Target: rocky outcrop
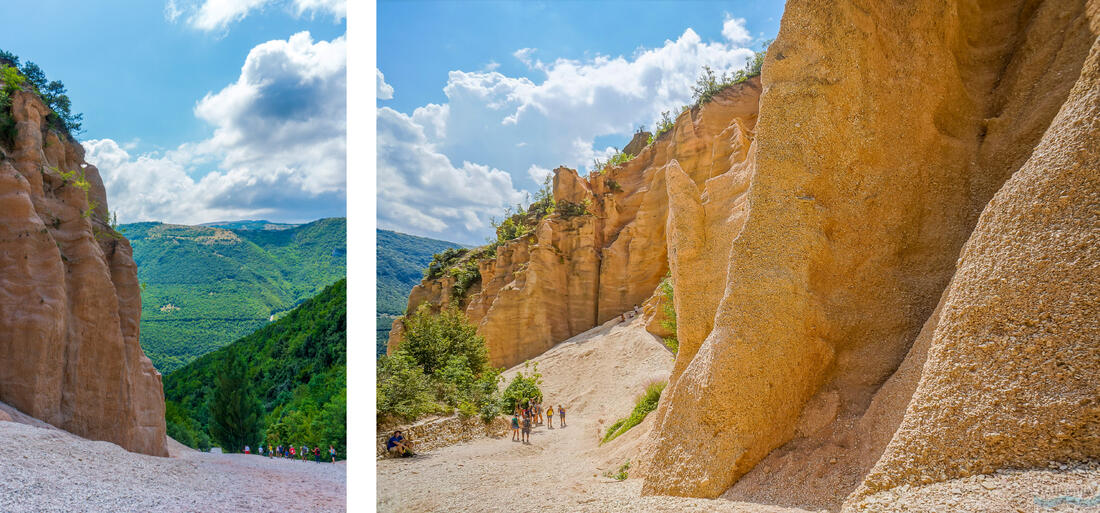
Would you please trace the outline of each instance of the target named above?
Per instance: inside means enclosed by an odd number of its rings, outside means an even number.
[[[438,309],[455,303],[464,310],[487,341],[492,365],[509,367],[544,352],[556,343],[605,322],[646,301],[669,271],[664,235],[669,201],[665,182],[666,166],[677,165],[697,187],[744,161],[755,120],[760,91],[759,78],[752,78],[719,94],[703,107],[682,112],[673,130],[639,151],[634,160],[585,177],[564,166],[554,170],[553,195],[559,206],[557,213],[541,220],[531,235],[507,242],[496,249],[495,257],[480,261],[481,282],[461,297],[453,297],[453,276],[425,280],[410,293],[408,314],[425,302]],[[400,318],[392,331],[387,350],[394,351],[401,341]],[[567,211],[564,205],[584,206],[585,214]]]
[[[1078,76],[1098,30],[1097,3],[1046,1],[1037,2],[864,4],[788,2],[779,36],[768,51],[751,167],[720,190],[749,189],[707,210],[710,187],[698,188],[668,172],[672,200],[668,244],[676,289],[680,352],[646,456],[644,493],[717,497],[776,449],[766,473],[773,487],[792,480],[810,464],[814,479],[833,487],[828,496],[808,499],[813,506],[836,507],[872,464],[849,447],[877,455],[901,415],[867,407],[883,392],[879,406],[904,407],[907,381],[881,387],[900,367],[912,376],[913,365],[901,365],[923,329],[935,329],[918,390],[892,443],[899,461],[885,474],[925,476],[895,482],[932,481],[962,472],[1100,453],[1086,425],[1097,425],[1087,403],[1068,413],[1083,382],[1095,390],[1096,332],[1074,317],[1088,314],[1082,305],[1097,298],[1095,286],[1061,284],[1072,298],[1060,305],[1033,304],[1034,326],[1050,311],[1049,328],[1072,338],[1061,347],[1091,362],[1069,369],[1054,367],[1056,345],[1021,339],[991,313],[1015,314],[1002,297],[1024,278],[993,272],[1000,285],[972,291],[967,342],[944,353],[955,355],[937,368],[937,340],[954,314],[951,288],[939,323],[926,324],[956,270],[956,259],[991,197],[1035,153],[1067,155],[1078,178],[1060,183],[1083,188],[1086,196],[1065,196],[1067,214],[1079,220],[1058,244],[1018,248],[1030,257],[1077,264],[1079,274],[1097,262],[1086,250],[1079,226],[1097,225],[1084,209],[1094,203],[1096,164],[1081,149],[1097,146],[1093,135],[1037,146],[1064,102]],[[951,381],[990,362],[980,349],[966,355],[968,345],[986,344],[990,336],[1009,338],[1037,353],[1030,369],[1043,368],[1042,376],[1017,381],[1027,360],[990,382],[975,378]],[[997,431],[986,442],[973,428],[993,425],[970,420],[951,427],[963,404],[1003,404],[993,398],[1011,388],[1021,398],[1067,392],[1065,401],[1051,400],[1039,407],[1022,399],[1009,401],[1022,409],[990,418],[1029,426],[1015,434]],[[988,463],[974,463],[975,445],[995,444],[1003,455],[1047,434],[1056,440],[1040,444],[1031,458],[992,457]],[[719,294],[711,283],[695,283],[680,270],[726,278]],[[932,432],[955,435],[940,456],[931,456]],[[1032,241],[1050,228],[1034,222],[1019,226],[1019,236]],[[911,420],[930,382],[939,382],[918,419]],[[1091,129],[1081,116],[1063,130],[1087,135]],[[1000,266],[991,254],[973,273],[988,273]],[[715,235],[731,239],[727,252],[711,249]],[[908,429],[923,433],[923,441],[898,440]],[[999,304],[982,313],[977,297]],[[1005,215],[1039,216],[1021,207]],[[1097,102],[1093,82],[1084,101]],[[874,478],[880,488],[896,481]],[[1002,240],[998,252],[1015,247]],[[859,422],[872,413],[879,422]],[[1077,435],[1077,443],[1057,441]]]
[[[160,377],[143,353],[138,342],[141,296],[129,242],[109,226],[106,194],[97,169],[84,161],[82,147],[66,135],[60,135],[45,124],[48,109],[33,93],[16,92],[11,110],[19,132],[12,148],[0,147],[0,399],[21,411],[83,437],[114,442],[131,451],[166,457],[164,406]]]
[[[963,250],[931,342],[921,379],[897,431],[855,497],[902,485],[919,485],[1012,468],[1044,468],[1050,463],[1085,462],[1100,455],[1100,297],[1100,41],[1098,37],[1071,95],[1027,162],[992,199]]]

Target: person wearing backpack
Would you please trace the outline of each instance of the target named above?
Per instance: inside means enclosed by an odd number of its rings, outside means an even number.
[[[336,463],[336,451],[333,445],[330,445],[329,449],[329,453],[331,460],[332,463]]]
[[[530,442],[531,423],[532,419],[530,415],[526,415],[523,419],[522,428],[522,434],[523,442],[529,444]]]
[[[559,404],[558,409],[560,426],[558,427],[565,427],[565,410],[563,406]]]

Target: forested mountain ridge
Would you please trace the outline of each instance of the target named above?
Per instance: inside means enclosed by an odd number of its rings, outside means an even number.
[[[346,442],[345,426],[346,396],[346,279],[341,279],[274,322],[222,348],[202,356],[164,377],[164,387],[169,435],[193,447],[201,446],[203,437],[208,437],[211,418],[208,406],[220,363],[234,352],[245,361],[252,390],[257,394],[263,413],[263,435],[275,443],[309,444],[321,446],[336,445],[342,455]]]
[[[434,254],[439,253],[447,249],[463,247],[458,244],[386,230],[377,230],[377,247],[376,251],[377,265],[377,328],[376,349],[379,354],[384,354],[386,342],[393,319],[404,313],[409,293],[424,277],[423,271],[431,261]]]
[[[120,229],[131,241],[142,287],[141,345],[159,371],[167,374],[197,357],[254,331],[346,275],[346,218],[328,218],[287,229],[272,230],[226,229],[216,227],[176,225],[150,222],[121,225]]]

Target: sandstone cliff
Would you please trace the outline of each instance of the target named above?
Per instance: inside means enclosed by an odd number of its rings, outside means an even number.
[[[1079,78],[1082,102],[1096,102],[1096,86],[1081,67],[1097,35],[1096,2],[1037,2],[872,4],[839,2],[826,5],[801,1],[788,3],[780,33],[767,55],[747,198],[732,197],[714,210],[733,219],[728,223],[714,222],[703,191],[668,180],[672,202],[668,243],[678,297],[700,297],[708,308],[692,326],[680,318],[681,349],[644,465],[646,493],[724,497],[819,507],[836,507],[872,467],[900,421],[902,425],[867,486],[872,490],[899,483],[925,483],[975,472],[1100,455],[1094,407],[1069,391],[1097,385],[1097,334],[1084,305],[1100,301],[1094,278],[1096,257],[1088,252],[1081,227],[1058,232],[1080,241],[1070,249],[1038,242],[1016,250],[1075,270],[1084,282],[1059,281],[1065,303],[1033,305],[1031,324],[1052,316],[1050,329],[1071,338],[1054,345],[1015,337],[1024,333],[974,306],[966,306],[970,337],[1004,336],[1027,348],[1044,370],[1030,380],[1010,381],[1022,371],[995,365],[979,351],[936,350],[945,322],[954,318],[952,296],[992,298],[1002,316],[1011,310],[1009,297],[992,294],[1013,289],[1005,268],[994,272],[998,288],[954,280],[959,287],[976,286],[972,292],[948,291],[941,320],[935,319],[936,304],[956,272],[956,260],[974,227],[990,199],[1031,157],[1062,154],[1078,177],[1051,186],[1061,192],[1073,181],[1086,192],[1080,197],[1064,196],[1066,215],[1094,230],[1097,164],[1081,149],[1098,145],[1081,109],[1060,131],[1078,134],[1039,144],[1051,124]],[[992,396],[1007,393],[1016,414],[984,421],[956,419],[966,404],[1002,404]],[[726,277],[721,293],[694,285],[681,269],[723,270]],[[1001,229],[1030,240],[1050,228],[1006,219]],[[1077,442],[1045,442],[1023,456],[1007,457],[1044,434]],[[951,381],[980,368],[1005,374],[994,380]],[[1058,368],[1058,351],[1081,355],[1077,371]],[[699,249],[732,232],[728,253]],[[995,419],[1029,425],[1023,433],[994,427]],[[972,272],[979,275],[1000,267],[992,254]],[[942,432],[958,437],[942,446],[928,435]],[[913,431],[922,432],[924,441],[898,438]],[[989,443],[971,428],[987,425]],[[1002,215],[1031,216],[1025,206]],[[1030,174],[1058,173],[1043,166]],[[1012,252],[1004,241],[992,250]],[[914,389],[919,390],[900,420]],[[759,476],[745,475],[760,464]]]
[[[82,147],[68,136],[49,128],[45,121],[49,110],[36,95],[22,90],[14,95],[12,109],[18,132],[12,148],[0,144],[0,400],[34,417],[84,437],[114,442],[129,450],[167,457],[163,396],[160,377],[139,347],[140,291],[129,242],[109,226],[106,193],[97,169],[84,161]]]
[[[533,235],[507,243],[481,264],[482,282],[460,298],[448,294],[453,282],[426,279],[412,294],[409,306],[458,304],[478,323],[496,365],[512,365],[649,298],[665,273],[671,273],[679,350],[647,440],[632,458],[631,477],[643,477],[642,493],[710,497],[814,509],[875,508],[865,499],[897,487],[922,486],[1005,469],[1035,469],[1100,459],[1100,311],[1100,197],[1100,0],[1039,0],[876,2],[791,0],[759,78],[724,92],[715,101],[678,117],[675,128],[623,165],[585,179],[568,169],[555,170],[554,195],[558,200],[590,204],[591,216],[544,218]]]
[[[493,366],[511,366],[544,352],[556,343],[603,323],[646,301],[669,271],[664,234],[669,202],[665,182],[666,166],[678,166],[691,182],[699,186],[741,164],[746,157],[760,94],[759,77],[729,88],[701,108],[687,110],[680,115],[673,129],[642,149],[633,160],[585,178],[564,167],[554,170],[553,197],[560,204],[587,205],[587,214],[573,216],[562,210],[541,220],[531,235],[507,242],[497,249],[494,257],[479,261],[480,282],[458,298],[453,293],[456,278],[449,275],[425,280],[411,292],[407,314],[426,302],[437,309],[458,302],[486,339]],[[399,345],[402,331],[400,318],[394,324],[388,347],[391,352]]]

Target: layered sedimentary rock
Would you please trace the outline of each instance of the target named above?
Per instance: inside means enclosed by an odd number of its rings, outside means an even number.
[[[701,187],[707,180],[726,173],[746,157],[748,131],[755,123],[760,87],[757,77],[722,92],[703,107],[681,113],[674,128],[643,148],[632,161],[583,178],[571,169],[559,168],[554,171],[553,197],[560,204],[584,205],[588,214],[573,215],[560,211],[540,221],[533,234],[502,244],[493,258],[480,261],[481,281],[461,297],[453,297],[453,276],[422,281],[411,293],[407,313],[426,303],[438,308],[457,303],[487,340],[492,364],[509,367],[543,352],[554,344],[593,327],[645,302],[669,271],[665,239],[668,197],[665,181],[666,166],[677,165],[693,184]],[[402,331],[396,320],[387,349],[392,352],[399,345]],[[640,136],[631,145],[637,147]]]
[[[0,400],[28,414],[86,438],[115,442],[129,450],[167,457],[163,397],[160,376],[139,347],[140,290],[129,242],[108,225],[106,193],[97,169],[84,161],[82,147],[66,135],[60,135],[46,125],[47,107],[32,93],[16,92],[11,110],[19,131],[11,148],[0,144]]]
[[[715,308],[690,324],[679,317],[681,348],[671,382],[662,399],[656,437],[646,453],[644,493],[717,497],[776,448],[784,446],[812,459],[816,445],[797,442],[816,436],[829,444],[853,438],[862,450],[881,453],[882,436],[853,432],[880,387],[898,368],[953,276],[958,255],[990,197],[1023,165],[1065,100],[1096,35],[1094,2],[920,2],[901,4],[788,2],[778,38],[768,50],[747,196],[732,195],[718,211],[732,217],[727,227],[712,227],[702,192],[668,181],[682,192],[674,195],[668,242],[678,299],[700,296]],[[679,266],[708,273],[720,268],[726,278],[721,295],[676,273]],[[836,505],[868,469],[860,462],[851,476],[836,482],[834,495],[817,505]],[[807,458],[794,457],[774,460],[768,476],[795,475]],[[728,231],[735,234],[727,251],[697,250]],[[1047,422],[1034,411],[1025,416],[1032,422]],[[839,443],[839,456],[855,456]],[[1038,379],[1036,391],[1052,383]],[[1073,154],[1076,146],[1056,150]],[[1085,165],[1079,172],[1097,173]]]

